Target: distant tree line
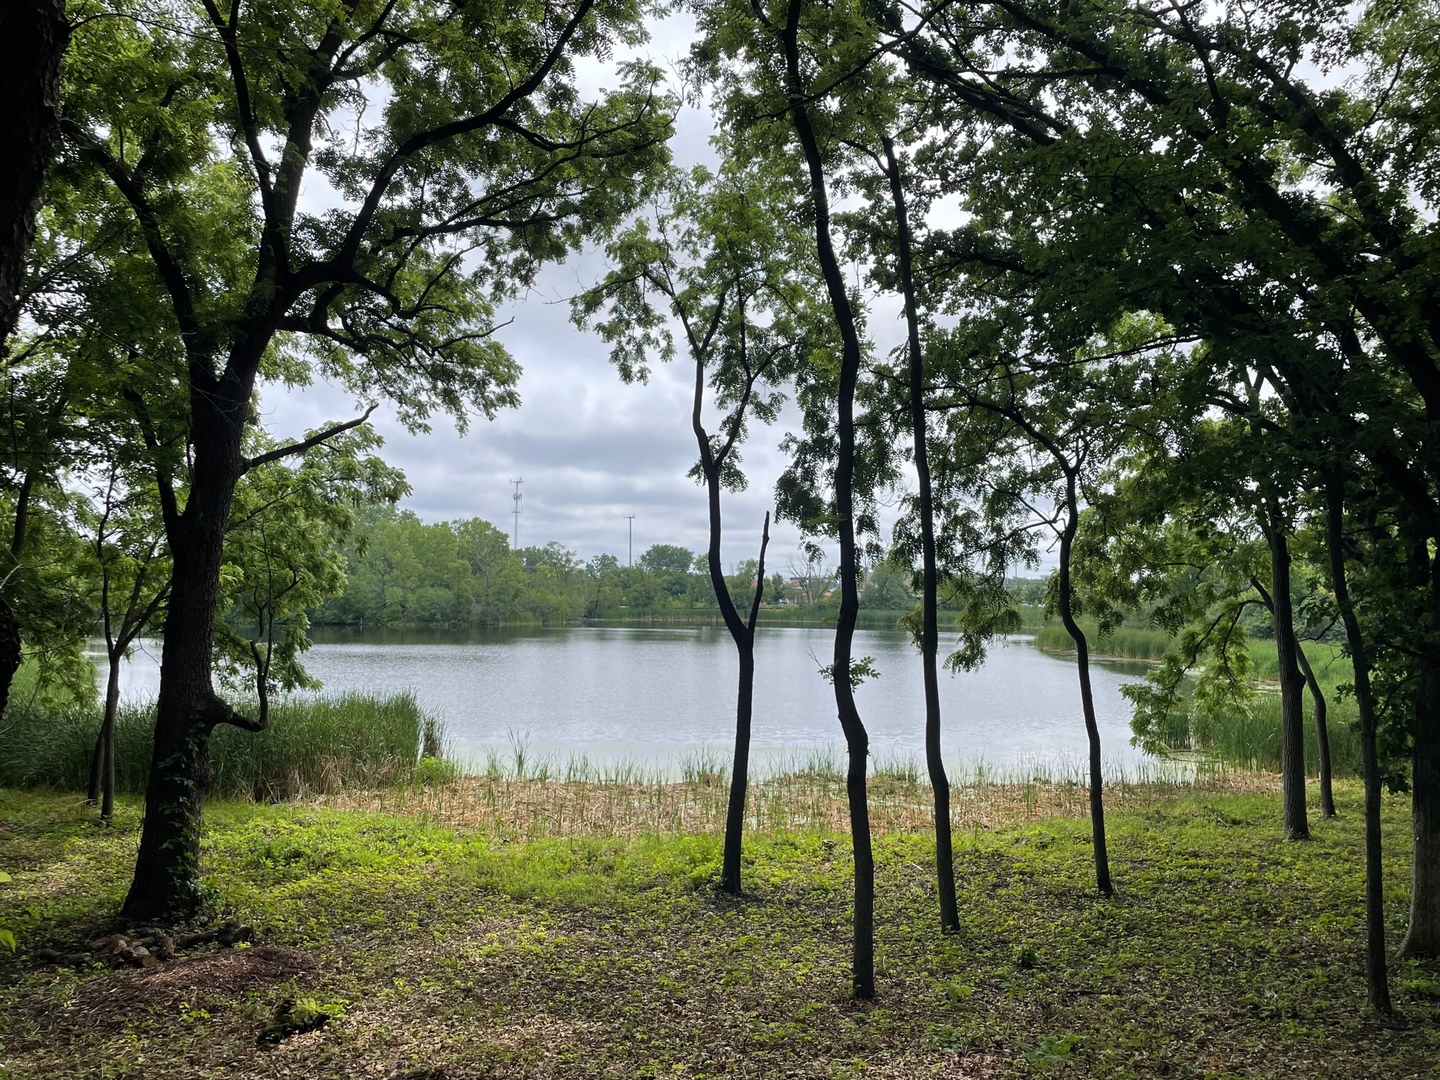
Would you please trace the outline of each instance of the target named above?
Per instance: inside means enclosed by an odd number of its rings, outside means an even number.
[[[719,609],[704,557],[680,545],[661,543],[647,548],[631,567],[610,553],[586,559],[557,542],[513,549],[505,532],[481,518],[425,523],[413,512],[382,504],[361,512],[343,547],[343,576],[337,592],[310,611],[310,622],[321,625],[367,625],[494,626],[525,623],[558,624],[584,619],[718,617]],[[785,608],[792,619],[821,621],[834,616],[833,573],[817,563],[802,563],[766,575],[766,604]],[[907,572],[883,562],[871,574],[862,593],[862,605],[867,611],[903,614],[916,605]],[[755,586],[757,560],[742,560],[725,579],[736,593],[749,593]]]

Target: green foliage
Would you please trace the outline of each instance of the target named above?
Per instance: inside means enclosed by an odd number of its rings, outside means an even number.
[[[652,545],[634,567],[623,566],[615,555],[600,555],[582,565],[575,553],[555,542],[512,551],[504,533],[483,519],[425,524],[412,512],[375,506],[363,512],[345,542],[341,591],[308,613],[317,624],[488,626],[531,623],[558,624],[589,618],[616,620],[719,617],[711,580],[692,552],[680,545]],[[817,577],[813,583],[818,603],[804,603],[806,584],[777,588],[767,583],[766,604],[785,598],[784,618],[819,623],[834,613],[818,594],[827,578]],[[740,566],[730,580],[740,596],[750,593],[754,562]],[[893,625],[903,609],[867,612],[880,625]]]

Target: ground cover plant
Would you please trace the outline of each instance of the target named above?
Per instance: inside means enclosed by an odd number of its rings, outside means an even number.
[[[0,961],[0,1061],[12,1077],[372,1076],[415,1080],[476,1080],[483,1077],[1295,1077],[1431,1076],[1440,1045],[1437,973],[1412,962],[1395,972],[1399,1020],[1386,1022],[1364,1007],[1360,785],[1339,784],[1340,819],[1318,823],[1310,844],[1279,840],[1276,783],[1250,780],[1248,792],[1229,782],[1113,800],[1110,824],[1117,896],[1101,900],[1092,889],[1083,789],[1068,811],[1043,799],[956,829],[959,934],[940,936],[933,909],[933,841],[924,819],[877,837],[877,1000],[851,1001],[847,942],[849,862],[844,820],[796,830],[771,821],[748,844],[743,899],[718,893],[719,833],[696,826],[665,836],[641,813],[622,831],[613,816],[563,836],[524,840],[442,816],[419,796],[379,812],[292,803],[213,802],[207,813],[206,892],[220,914],[256,928],[251,947],[190,955],[148,972],[37,966],[34,953],[111,927],[138,839],[139,802],[122,796],[112,829],[100,829],[76,796],[0,792],[0,848],[13,881],[0,886],[0,924],[15,927],[21,951]],[[1402,931],[1407,872],[1403,801],[1387,800],[1389,931]],[[288,1016],[329,1017],[319,1029],[259,1044],[282,1004]],[[671,789],[704,787],[695,776]]]

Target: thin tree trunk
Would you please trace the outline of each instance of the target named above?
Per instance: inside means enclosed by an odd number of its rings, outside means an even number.
[[[102,786],[101,775],[104,757],[105,733],[105,721],[102,714],[102,724],[97,733],[92,752],[87,789],[86,805],[95,806],[99,804]]]
[[[101,801],[100,820],[108,825],[113,820],[116,778],[115,773],[115,757],[116,727],[120,687],[119,683],[122,652],[112,652],[109,659],[104,715],[100,740],[101,753],[100,772]]]
[[[1101,744],[1094,704],[1090,673],[1088,642],[1073,614],[1071,574],[1071,552],[1078,524],[1078,502],[1073,473],[1067,471],[1067,518],[1060,539],[1058,576],[1059,610],[1061,620],[1076,648],[1081,701],[1089,752],[1089,795],[1093,850],[1098,892],[1109,897],[1114,891],[1109,868],[1103,801],[1103,776]]]
[[[1365,874],[1365,897],[1367,940],[1367,997],[1372,1007],[1384,1015],[1392,1012],[1388,981],[1385,941],[1381,820],[1381,796],[1376,733],[1377,726],[1371,687],[1368,651],[1348,588],[1344,556],[1343,515],[1344,481],[1340,475],[1332,475],[1327,482],[1327,544],[1336,603],[1345,628],[1353,666],[1353,683],[1360,725],[1364,790]]]
[[[1399,950],[1401,956],[1440,957],[1440,553],[1429,559],[1429,591],[1430,623],[1421,646],[1420,680],[1415,702],[1412,788],[1413,863],[1411,901],[1407,931]]]
[[[1283,802],[1283,829],[1286,840],[1306,840],[1310,838],[1306,804],[1306,775],[1303,738],[1304,722],[1303,700],[1304,682],[1295,656],[1299,647],[1294,628],[1290,581],[1291,559],[1286,539],[1272,504],[1261,511],[1265,516],[1264,531],[1270,553],[1272,609],[1282,706],[1281,743]]]
[[[908,335],[911,423],[917,479],[922,555],[922,610],[921,647],[925,704],[925,742],[927,767],[933,792],[939,913],[942,932],[959,932],[951,825],[950,788],[941,750],[942,723],[938,684],[938,591],[932,483],[928,463],[927,415],[925,410],[923,361],[912,265],[912,241],[902,179],[892,140],[887,137],[884,141],[891,194],[897,218],[897,253]]]
[[[765,556],[768,545],[770,516],[767,511],[764,522],[756,582],[749,621],[744,634],[735,638],[739,661],[736,715],[736,732],[728,801],[720,887],[724,892],[738,896],[741,892],[741,861],[748,781],[748,770],[753,700],[754,670],[754,637],[760,604],[763,597]],[[723,586],[723,575],[717,590]],[[712,565],[712,581],[716,575]]]
[[[842,344],[837,399],[837,457],[833,483],[839,543],[841,600],[837,616],[833,655],[833,683],[839,720],[847,742],[848,760],[846,787],[850,814],[855,880],[852,967],[853,996],[862,1000],[874,998],[874,867],[868,808],[868,736],[854,699],[850,654],[858,615],[858,559],[854,515],[855,426],[854,403],[859,374],[861,351],[859,333],[830,232],[830,216],[822,155],[809,116],[801,73],[798,40],[802,0],[790,0],[783,36],[791,119],[806,159],[815,224],[817,255]]]
[[[6,163],[0,170],[0,357],[7,355],[7,342],[17,323],[26,258],[34,236],[35,219],[40,205],[43,184],[59,129],[58,95],[60,65],[70,37],[63,0],[6,0],[0,7],[0,102],[0,146],[5,147]],[[8,682],[2,682],[0,693],[8,692]]]
[[[1320,793],[1322,814],[1326,819],[1338,816],[1333,796],[1331,751],[1328,733],[1328,708],[1325,696],[1301,643],[1297,640],[1296,659],[1304,678],[1313,702],[1316,734]]]
[[[0,717],[4,713],[16,673],[23,662],[23,643],[18,615],[4,596],[0,594]],[[15,514],[10,545],[10,578],[19,571],[28,527],[28,516],[35,478],[33,468],[26,472],[16,497]],[[0,340],[0,355],[3,355],[3,340]]]

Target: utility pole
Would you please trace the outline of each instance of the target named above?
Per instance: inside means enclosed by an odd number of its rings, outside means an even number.
[[[519,516],[522,512],[521,501],[523,497],[520,491],[520,486],[523,482],[523,477],[509,481],[515,486],[512,498],[513,506],[512,513],[514,520],[512,539],[512,550],[518,551],[518,522]]]
[[[629,523],[629,551],[628,562],[629,566],[633,567],[633,521],[636,515],[632,513],[624,515]]]

